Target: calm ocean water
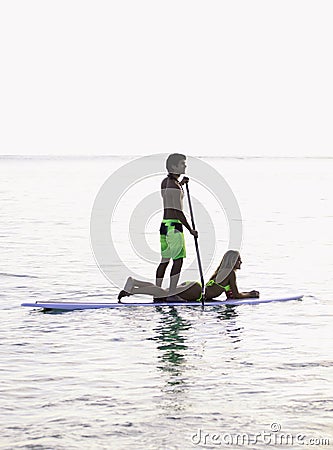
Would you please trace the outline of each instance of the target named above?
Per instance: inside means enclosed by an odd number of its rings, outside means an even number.
[[[238,201],[243,218],[242,269],[238,274],[239,289],[258,289],[263,297],[274,297],[297,293],[305,294],[303,301],[252,306],[201,308],[146,308],[87,311],[52,314],[20,307],[21,302],[40,300],[115,301],[118,290],[99,271],[91,250],[89,233],[90,215],[96,194],[107,177],[130,158],[0,158],[1,327],[0,352],[1,387],[0,396],[0,449],[117,449],[270,448],[301,448],[308,444],[315,448],[329,448],[333,443],[332,421],[333,401],[332,377],[333,373],[332,328],[333,275],[332,240],[333,219],[332,200],[333,159],[315,159],[205,158],[228,182]],[[122,207],[118,245],[124,262],[153,280],[156,263],[138,259],[126,238],[126,218],[133,206],[129,197]],[[211,219],[216,225],[216,254],[205,276],[215,268],[227,245],[227,229],[221,212],[207,200]],[[146,240],[158,252],[158,213],[147,226]],[[194,258],[193,243],[187,233],[188,262]],[[135,191],[137,201],[146,194],[142,189]],[[202,247],[207,236],[199,229]],[[243,442],[237,438],[238,434],[246,435]],[[193,270],[192,279],[199,277]]]

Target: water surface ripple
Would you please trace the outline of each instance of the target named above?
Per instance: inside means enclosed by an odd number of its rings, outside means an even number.
[[[314,438],[329,438],[332,446],[333,376],[332,327],[332,216],[327,207],[332,201],[331,178],[333,161],[253,160],[214,159],[214,165],[226,177],[239,201],[243,216],[245,233],[242,252],[244,266],[238,276],[242,288],[258,288],[265,297],[300,292],[305,294],[303,301],[232,307],[188,308],[142,308],[48,313],[20,308],[21,302],[38,300],[115,301],[117,289],[109,285],[95,266],[89,243],[89,216],[94,196],[101,183],[121,161],[111,158],[109,168],[104,160],[29,160],[1,161],[0,196],[2,207],[0,212],[2,260],[0,271],[1,292],[0,367],[1,374],[0,407],[1,449],[141,449],[244,448],[244,445],[215,445],[211,435],[246,433],[253,436],[278,424],[282,432]],[[246,448],[268,449],[267,442],[258,442]],[[206,433],[206,445],[197,441]],[[142,266],[145,277],[152,268]],[[237,184],[230,176],[237,170]],[[278,448],[298,448],[292,445]]]

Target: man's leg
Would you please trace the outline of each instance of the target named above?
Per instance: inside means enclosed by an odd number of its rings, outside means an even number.
[[[161,287],[165,273],[167,267],[169,262],[169,259],[162,258],[162,259],[156,271],[156,286],[157,286]]]
[[[176,287],[177,287],[183,262],[183,258],[180,258],[173,261],[173,264],[170,275],[170,282],[169,295],[174,295],[176,291]]]

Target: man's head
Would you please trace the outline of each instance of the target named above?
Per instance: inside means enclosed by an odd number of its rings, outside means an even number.
[[[186,156],[182,154],[176,153],[169,155],[166,161],[166,166],[168,173],[171,173],[179,175],[185,173],[186,165]]]

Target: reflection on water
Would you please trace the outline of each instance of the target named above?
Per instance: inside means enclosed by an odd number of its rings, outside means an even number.
[[[156,336],[150,339],[158,341],[157,349],[163,351],[158,355],[158,359],[163,363],[158,365],[159,369],[172,375],[178,377],[181,372],[185,359],[185,352],[188,347],[185,343],[186,341],[186,337],[184,331],[191,329],[191,323],[187,320],[183,319],[176,308],[173,307],[167,308],[156,307],[157,311],[159,311],[161,318],[160,322],[154,329]],[[178,379],[172,377],[168,383],[173,385],[179,383]]]
[[[157,334],[148,340],[156,340],[158,344],[156,348],[159,350],[157,368],[170,375],[168,382],[171,385],[176,385],[181,383],[180,375],[184,369],[186,362],[186,352],[188,348],[186,344],[187,340],[187,332],[192,326],[190,321],[182,317],[177,308],[173,307],[168,308],[156,307],[156,309],[160,314],[160,320],[157,326],[153,330]],[[238,326],[236,319],[238,315],[236,307],[227,305],[224,307],[216,307],[210,310],[211,314],[214,311],[215,316],[218,320],[223,321],[224,330],[226,334],[234,342],[239,342],[241,339],[241,335],[243,328]]]
[[[226,341],[230,340],[233,346],[240,341],[243,328],[237,324],[237,308],[228,306],[207,308],[197,315],[192,315],[190,320],[184,317],[192,309],[172,307],[168,308],[156,307],[159,317],[158,324],[153,328],[154,336],[148,339],[156,342],[157,356],[156,367],[163,373],[165,384],[161,389],[161,395],[159,403],[159,408],[163,417],[167,417],[180,420],[182,414],[192,406],[191,394],[196,377],[196,367],[200,366],[209,356],[212,350],[211,345],[216,346],[216,338],[219,333],[216,329],[213,336],[208,328],[212,320],[219,325],[221,333],[230,339],[222,339],[220,343],[220,349],[215,348],[216,360],[220,360],[219,349],[223,358]],[[196,335],[195,354],[198,359],[195,365],[193,365],[193,341]]]
[[[161,390],[162,397],[159,405],[162,411],[173,418],[181,411],[186,410],[189,402],[187,397],[188,387],[188,378],[186,374],[188,367],[186,363],[186,353],[188,350],[186,333],[192,326],[190,321],[183,318],[175,307],[166,308],[156,307],[156,311],[160,313],[160,319],[158,325],[152,330],[157,334],[149,339],[157,342],[158,358],[157,365],[157,369],[163,372],[166,376],[165,385]]]
[[[225,329],[226,335],[230,338],[232,342],[236,343],[241,341],[241,335],[243,328],[238,326],[236,319],[238,315],[236,306],[228,305],[223,308],[216,308],[217,312],[217,318],[222,321],[227,321]]]
[[[237,309],[237,307],[232,305],[225,305],[224,308],[218,307],[215,309],[217,313],[217,317],[221,320],[227,320],[232,319],[238,316]]]

